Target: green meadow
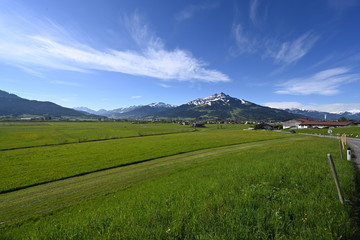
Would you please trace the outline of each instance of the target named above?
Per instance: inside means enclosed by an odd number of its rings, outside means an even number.
[[[336,136],[340,136],[344,134],[348,136],[348,137],[359,138],[360,138],[360,127],[353,126],[351,127],[347,127],[331,128],[332,133],[328,134],[329,129],[314,129],[316,128],[308,129],[295,129],[296,132],[303,133],[316,134],[323,135]],[[286,131],[290,131],[288,128]]]
[[[48,142],[44,139],[28,148],[0,151],[0,239],[351,239],[357,230],[354,221],[354,205],[357,200],[355,192],[355,171],[353,163],[338,158],[338,140],[264,131],[243,131],[244,126],[215,125],[196,131],[187,126],[168,124],[155,124],[158,136],[153,134],[90,142],[75,142],[59,145],[45,146]],[[332,153],[347,204],[340,204],[327,160],[326,153]],[[70,136],[80,136],[72,123],[57,123],[56,128],[63,124]],[[87,123],[89,135],[104,124],[103,128],[112,128],[106,123]],[[140,126],[127,124],[113,126],[127,126],[127,130],[136,132]],[[6,126],[13,127],[14,132],[22,126]],[[33,127],[47,127],[52,131],[51,125]],[[6,133],[11,136],[11,129]],[[122,136],[119,129],[118,136]]]
[[[183,126],[179,124],[167,124],[151,123],[145,124],[114,122],[0,122],[0,150],[29,147],[82,142],[98,140],[111,139],[152,135],[191,131],[192,129],[187,126]]]

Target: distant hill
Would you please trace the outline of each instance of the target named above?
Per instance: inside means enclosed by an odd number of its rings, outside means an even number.
[[[151,117],[155,117],[161,112],[168,109],[175,107],[174,105],[166,104],[162,102],[156,102],[158,103],[153,103],[146,105],[142,105],[118,108],[113,110],[109,110],[101,109],[97,111],[90,109],[86,107],[81,107],[73,108],[76,110],[84,111],[90,113],[109,117],[116,118],[138,118]]]
[[[337,120],[342,117],[344,117],[350,120],[360,120],[360,113],[343,112],[341,113],[333,113],[318,111],[310,110],[298,109],[295,108],[291,109],[285,109],[287,112],[304,116],[311,119],[318,120]]]
[[[117,114],[118,117],[125,118],[142,118],[157,117],[162,116],[162,113],[165,112],[170,109],[174,108],[174,106],[169,104],[166,104],[162,102],[157,102],[159,103],[152,103],[147,105],[135,107],[129,110],[129,109],[121,113]]]
[[[0,116],[14,116],[29,115],[44,116],[44,115],[52,117],[65,117],[63,116],[72,117],[99,117],[94,115],[84,112],[73,110],[75,109],[66,108],[51,102],[43,101],[30,100],[19,97],[16,95],[8,93],[4,91],[0,90]]]

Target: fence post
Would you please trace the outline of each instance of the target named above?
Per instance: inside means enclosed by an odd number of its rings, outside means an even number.
[[[340,138],[339,140],[340,154],[342,160],[343,158],[343,153],[342,146],[342,142]]]
[[[332,171],[332,174],[334,179],[338,194],[339,198],[341,204],[344,204],[344,199],[342,193],[342,192],[338,178],[336,168],[333,160],[331,154],[327,154],[329,163]]]

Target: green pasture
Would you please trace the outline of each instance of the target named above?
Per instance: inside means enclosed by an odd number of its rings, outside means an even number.
[[[342,136],[340,135],[345,134],[349,137],[358,138],[360,138],[360,127],[356,126],[351,126],[353,127],[345,127],[331,128],[332,132],[331,134],[328,133],[329,129],[317,129],[313,128],[309,129],[295,129],[296,132],[302,133],[317,134],[321,135],[338,136]],[[286,131],[291,131],[288,129],[286,129]]]
[[[142,154],[153,160],[44,184],[16,191],[0,194],[1,217],[0,239],[351,239],[355,231],[352,220],[352,204],[339,204],[338,198],[326,157],[327,152],[333,154],[345,198],[354,203],[355,179],[354,168],[351,162],[338,159],[338,141],[329,139],[261,131],[216,130],[210,131],[116,140],[101,142],[74,144],[74,146],[86,146],[89,151],[97,144],[113,142],[117,146],[127,145],[123,141],[144,141],[137,145]],[[88,160],[87,166],[96,161],[106,165],[106,151],[102,150],[104,156]],[[56,149],[60,152],[67,152],[58,147],[46,147]],[[58,170],[72,165],[60,165]],[[169,157],[155,158],[156,154]],[[31,160],[35,162],[42,154]],[[73,151],[73,156],[81,152]],[[105,146],[96,149],[100,152]],[[50,153],[48,160],[53,159]],[[57,166],[46,166],[51,169]],[[37,167],[29,166],[30,170]],[[17,175],[13,179],[21,177]]]
[[[7,151],[2,151],[0,155],[0,192],[8,191],[42,183],[61,179],[86,173],[147,160],[191,151],[235,144],[267,140],[279,138],[288,138],[292,135],[279,133],[260,131],[226,130],[216,130],[212,131],[199,131],[156,136],[147,136],[135,138],[129,138],[92,142],[77,143],[53,146],[19,149]]]
[[[18,148],[59,144],[83,142],[97,140],[141,136],[193,131],[191,127],[178,124],[151,123],[143,124],[116,122],[0,122],[0,150]]]

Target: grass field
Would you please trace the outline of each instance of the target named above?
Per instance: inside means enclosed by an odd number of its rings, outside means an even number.
[[[84,142],[95,140],[142,136],[192,131],[192,128],[178,124],[161,124],[157,123],[139,124],[116,122],[0,122],[0,150],[7,149],[18,148],[58,144]]]
[[[318,134],[322,135],[339,136],[343,134],[345,134],[349,137],[358,138],[360,138],[360,127],[341,127],[337,128],[331,128],[332,132],[331,134],[328,133],[329,129],[295,129],[296,132],[303,133]],[[288,128],[286,131],[290,131]]]
[[[262,131],[245,131],[233,129],[219,129],[213,126],[204,131],[200,131],[157,136],[145,136],[133,138],[22,149],[1,152],[0,183],[3,191],[29,186],[27,188],[0,194],[0,239],[350,239],[356,230],[353,224],[352,205],[339,202],[325,154],[330,153],[334,156],[345,198],[355,202],[355,177],[353,164],[338,159],[338,144],[337,140]],[[91,173],[74,177],[85,172]]]
[[[91,142],[71,144],[38,148],[28,148],[1,152],[0,157],[0,192],[7,191],[41,183],[52,181],[99,170],[147,160],[196,150],[242,143],[272,139],[290,137],[288,134],[284,134],[268,132],[261,133],[253,131],[226,130],[222,131],[215,130],[213,131],[198,131],[189,133],[185,133],[156,136],[147,136],[139,138],[129,138],[95,142]]]

